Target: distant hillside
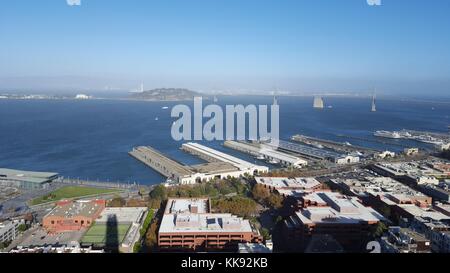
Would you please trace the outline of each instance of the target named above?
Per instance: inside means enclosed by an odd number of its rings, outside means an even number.
[[[172,101],[189,100],[193,100],[194,97],[198,96],[202,96],[202,94],[197,92],[186,89],[178,88],[160,88],[142,92],[143,93],[136,93],[132,95],[132,98],[137,99],[145,100],[160,101]]]

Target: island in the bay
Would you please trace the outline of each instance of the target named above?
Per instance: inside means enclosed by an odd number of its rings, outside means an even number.
[[[195,91],[181,88],[157,88],[159,89],[154,89],[137,93],[132,94],[131,97],[133,99],[145,100],[156,101],[180,101],[193,100],[193,98],[199,96],[204,96],[200,93]]]

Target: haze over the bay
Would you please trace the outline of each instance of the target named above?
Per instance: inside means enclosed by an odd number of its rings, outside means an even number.
[[[0,92],[47,92],[54,93],[77,92],[126,92],[138,89],[143,81],[146,89],[167,87],[186,88],[207,93],[239,93],[270,94],[276,90],[283,94],[340,93],[370,93],[376,89],[378,94],[401,95],[447,95],[450,88],[450,19],[448,13],[450,2],[446,0],[424,1],[382,1],[382,6],[369,6],[365,0],[341,1],[309,1],[285,0],[282,5],[277,1],[238,0],[200,1],[124,1],[83,1],[75,5],[68,5],[67,1],[37,1],[18,0],[1,3],[0,16]]]

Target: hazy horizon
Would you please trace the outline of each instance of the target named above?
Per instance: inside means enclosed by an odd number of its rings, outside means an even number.
[[[157,88],[186,88],[204,93],[269,94],[277,90],[280,94],[351,93],[376,93],[382,95],[415,96],[446,96],[450,89],[450,32],[449,1],[397,0],[381,0],[382,6],[369,6],[366,0],[332,1],[283,1],[282,5],[277,1],[236,1],[178,1],[97,1],[83,0],[80,5],[70,6],[66,0],[50,1],[32,1],[19,0],[2,3],[0,11],[0,92],[48,92],[53,93],[96,92],[116,93],[137,90],[143,81],[146,90]]]

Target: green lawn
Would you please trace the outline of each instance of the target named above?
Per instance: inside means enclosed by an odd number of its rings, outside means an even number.
[[[63,199],[69,199],[76,198],[93,195],[97,195],[117,192],[121,190],[113,189],[105,189],[89,187],[77,186],[68,186],[56,190],[46,195],[32,200],[30,205],[36,205],[44,203],[57,201]]]
[[[86,233],[81,240],[82,244],[92,244],[101,246],[106,244],[107,241],[111,242],[117,242],[119,245],[123,241],[131,225],[132,224],[118,224],[117,227],[110,227],[109,230],[105,223],[95,223]]]

